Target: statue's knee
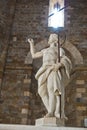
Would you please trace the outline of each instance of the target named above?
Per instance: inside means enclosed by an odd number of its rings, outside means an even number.
[[[52,84],[49,84],[47,85],[48,93],[54,93],[54,88]]]
[[[50,95],[54,95],[54,90],[50,88],[48,91],[49,95],[50,97]]]

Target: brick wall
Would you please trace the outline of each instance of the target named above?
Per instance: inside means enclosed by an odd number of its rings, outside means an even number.
[[[68,30],[67,34],[68,39],[71,43],[75,45],[75,46],[80,52],[83,58],[83,65],[78,64],[75,70],[75,72],[72,76],[72,80],[71,83],[67,86],[66,91],[66,112],[69,119],[66,124],[69,126],[84,126],[84,119],[87,118],[87,103],[86,105],[87,99],[85,98],[87,98],[86,94],[87,90],[87,82],[86,78],[87,74],[87,43],[86,45],[87,39],[87,22],[86,24],[87,16],[87,12],[85,0],[84,1],[78,0],[80,1],[70,1],[70,6],[66,11],[68,17],[67,19],[69,24],[67,25],[66,26],[66,30]],[[78,56],[77,59],[79,58]]]
[[[87,118],[87,95],[86,97],[87,89],[87,78],[86,80],[87,74],[87,68],[83,67],[77,67],[74,74],[72,76],[72,82],[69,82],[71,83],[67,86],[66,91],[66,105],[65,110],[66,108],[66,114],[68,118],[68,122],[67,120],[66,125],[71,126],[84,126],[84,119]]]
[[[0,3],[1,7],[1,18],[4,22],[7,28],[8,29],[4,28],[4,32],[6,35],[0,33],[0,39],[1,41],[5,41],[1,45],[6,47],[5,51],[4,51],[3,64],[0,63],[0,76],[2,88],[2,97],[4,101],[0,106],[0,121],[1,123],[28,124],[33,124],[35,123],[35,119],[43,116],[46,112],[46,110],[38,94],[37,93],[37,82],[34,77],[35,74],[38,69],[41,65],[41,59],[35,60],[34,59],[33,64],[29,56],[29,64],[27,65],[25,64],[25,60],[26,56],[29,51],[29,45],[27,42],[27,37],[31,37],[34,38],[35,44],[38,43],[38,48],[39,50],[44,43],[44,38],[46,43],[47,40],[49,35],[53,30],[48,29],[47,25],[48,9],[48,5],[49,1],[48,0],[42,1],[44,0],[29,0],[16,0],[10,1],[12,0],[7,0],[7,4],[5,1],[1,2]],[[67,36],[67,39],[68,43],[72,44],[72,46],[68,46],[68,50],[73,46],[80,52],[83,58],[83,65],[79,64],[75,64],[74,60],[70,52],[66,53],[71,57],[71,59],[73,62],[73,70],[74,70],[71,76],[71,81],[67,87],[66,90],[66,114],[69,119],[66,123],[67,126],[84,126],[83,121],[86,116],[87,118],[87,112],[86,114],[87,108],[86,104],[87,98],[86,94],[87,90],[87,82],[86,78],[87,74],[87,48],[86,41],[87,43],[86,34],[87,30],[86,29],[87,24],[86,22],[87,16],[86,11],[87,13],[86,5],[87,5],[85,0],[72,1],[68,1],[66,0],[66,5],[69,4],[69,6],[65,11],[65,26],[64,30]],[[81,58],[80,57],[75,50],[72,50],[75,56],[76,53],[77,59]],[[3,28],[4,26],[0,23],[1,27]],[[2,12],[5,11],[5,16]],[[1,52],[3,51],[3,47],[2,46]],[[0,57],[3,54],[3,53],[0,53]]]
[[[0,4],[0,86],[1,86],[3,78],[3,75],[5,67],[6,60],[8,47],[9,46],[8,43],[9,45],[10,35],[12,26],[13,18],[14,10],[15,6],[14,8],[15,0],[12,0],[14,1],[10,3],[10,5],[12,5],[10,9],[9,2],[11,1],[8,0],[6,1],[1,1]]]

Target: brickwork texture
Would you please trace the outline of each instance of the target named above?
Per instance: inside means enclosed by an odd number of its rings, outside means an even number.
[[[0,2],[0,123],[19,124],[25,124],[34,125],[37,118],[43,117],[46,112],[46,110],[37,92],[37,82],[34,77],[36,72],[41,65],[42,59],[35,60],[31,61],[31,57],[29,54],[28,60],[28,64],[25,63],[25,59],[30,49],[27,40],[28,37],[33,38],[35,42],[35,46],[40,50],[42,47],[46,47],[49,34],[55,30],[48,28],[48,18],[49,0],[44,0],[46,1],[40,0],[4,0]],[[66,122],[66,126],[70,126],[74,127],[77,126],[84,127],[84,119],[87,118],[87,6],[87,0],[65,0],[65,5],[69,5],[65,10],[65,25],[63,30],[66,34],[67,40],[65,50],[68,55],[71,59],[73,64],[73,69],[71,75],[71,79],[68,85],[65,90],[66,91],[65,98],[65,112],[68,118]]]

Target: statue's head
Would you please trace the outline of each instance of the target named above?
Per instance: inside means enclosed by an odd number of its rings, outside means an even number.
[[[58,41],[58,35],[54,33],[52,34],[50,34],[48,42],[48,44],[57,43]]]

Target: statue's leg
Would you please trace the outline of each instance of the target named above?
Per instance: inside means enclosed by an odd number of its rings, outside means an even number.
[[[51,72],[48,78],[47,82],[47,86],[49,98],[49,108],[47,116],[50,116],[48,117],[54,116],[54,113],[56,105],[56,97],[54,93],[53,80],[53,74],[55,73]]]
[[[49,104],[48,99],[49,101],[48,96],[49,95],[43,95],[45,96],[41,96],[41,98],[47,110],[48,112],[49,110]]]
[[[50,112],[53,117],[54,113],[56,105],[56,98],[53,91],[49,91],[49,114]]]
[[[44,83],[40,88],[39,86],[38,92],[43,102],[43,103],[45,106],[48,112],[49,110],[49,99],[47,90],[46,83]]]
[[[61,102],[61,118],[63,118],[67,120],[69,118],[66,117],[64,109],[65,109],[65,92],[64,85],[62,85],[62,89]]]
[[[60,95],[58,96],[56,96],[56,105],[55,116],[58,118],[60,118]]]
[[[64,97],[65,93],[64,90],[64,86],[62,84],[62,89],[61,102],[61,118],[64,118],[65,114],[64,109],[65,104]]]

